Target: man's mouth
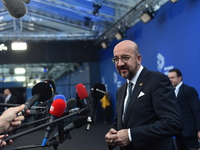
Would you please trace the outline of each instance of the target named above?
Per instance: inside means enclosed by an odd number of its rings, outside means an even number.
[[[125,68],[121,69],[120,70],[121,73],[126,73],[128,70]]]

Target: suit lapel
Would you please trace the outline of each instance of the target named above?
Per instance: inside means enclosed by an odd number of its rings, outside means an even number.
[[[138,96],[141,91],[143,86],[146,79],[146,75],[148,74],[148,70],[144,67],[144,68],[139,76],[135,85],[134,88],[133,93],[132,91],[131,99],[128,106],[127,111],[125,122],[126,125],[127,119],[128,121],[130,114],[131,116],[131,110],[133,107],[136,101]]]
[[[177,96],[177,100],[179,101],[181,94],[181,93],[183,90],[184,83],[180,86]]]
[[[118,113],[120,113],[117,115],[121,117],[117,119],[119,120],[118,123],[118,128],[121,129],[123,125],[122,124],[122,116],[124,108],[124,101],[126,94],[127,83],[124,84],[124,86],[123,84],[121,88],[123,89],[119,92],[123,94],[120,94],[120,97],[118,98],[119,102],[117,102],[118,104],[116,105],[120,106]]]

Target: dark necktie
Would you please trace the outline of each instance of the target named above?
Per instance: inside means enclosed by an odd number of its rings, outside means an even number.
[[[173,87],[176,98],[177,96],[176,91],[176,87]]]
[[[124,122],[125,121],[126,113],[128,106],[131,96],[133,83],[131,82],[129,82],[128,87],[128,97],[125,108],[124,113],[123,111],[122,122]]]

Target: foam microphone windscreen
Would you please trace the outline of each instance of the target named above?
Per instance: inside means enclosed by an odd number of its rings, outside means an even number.
[[[52,88],[53,94],[53,96],[56,92],[56,88],[55,83],[51,80],[44,80],[43,82],[50,84],[50,85],[53,89]]]
[[[81,100],[88,97],[88,93],[84,85],[80,83],[81,84],[76,85],[76,92],[78,96]]]
[[[34,86],[32,89],[32,95],[39,93],[40,95],[40,101],[46,101],[46,100],[51,98],[54,94],[54,90],[55,91],[53,87],[53,85],[46,81],[42,81],[44,82],[40,82],[35,85]]]
[[[75,128],[79,128],[86,124],[87,122],[87,117],[85,116],[81,116],[77,118],[73,121],[73,123],[75,127]]]
[[[59,99],[61,99],[65,101],[66,103],[66,99],[64,95],[56,95],[55,97],[54,95],[54,100]]]
[[[12,17],[16,18],[20,18],[24,16],[27,12],[27,9],[25,5],[22,1],[23,0],[2,0],[2,2]]]
[[[57,99],[55,100],[54,100],[50,108],[49,113],[57,117],[61,117],[66,109],[66,102],[62,99]]]
[[[22,0],[24,3],[29,4],[30,2],[30,0]]]
[[[91,89],[91,96],[94,98],[98,99],[102,99],[106,92],[106,90],[105,85],[100,83],[96,83]]]
[[[68,110],[73,109],[76,104],[77,103],[75,98],[70,98],[72,99],[67,100],[67,104],[66,111],[70,111]]]

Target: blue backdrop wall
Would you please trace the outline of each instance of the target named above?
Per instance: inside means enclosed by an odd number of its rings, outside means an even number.
[[[200,94],[200,86],[199,82],[200,72],[200,46],[199,42],[200,38],[200,18],[200,12],[199,14],[200,6],[200,0],[180,0],[174,4],[169,1],[158,10],[156,15],[154,19],[146,24],[139,22],[133,27],[128,30],[126,34],[126,38],[134,41],[138,44],[142,58],[143,56],[142,64],[150,70],[159,71],[167,75],[169,69],[175,68],[179,68],[182,72],[183,76],[183,82],[196,88]],[[112,52],[113,48],[119,41],[113,40],[108,48],[100,50],[100,66],[101,82],[105,84],[109,93],[111,97],[113,117],[115,113],[115,93],[117,88],[125,82],[125,80],[119,76],[115,69],[114,65],[110,60],[113,56]]]

